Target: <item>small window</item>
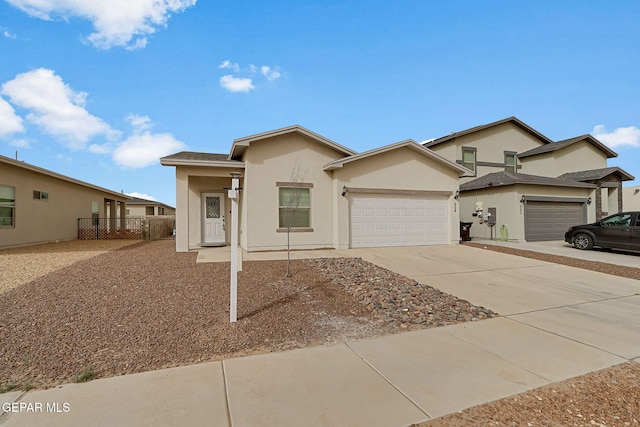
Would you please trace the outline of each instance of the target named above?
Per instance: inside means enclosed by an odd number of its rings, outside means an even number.
[[[14,227],[15,223],[15,187],[0,185],[0,227]]]
[[[145,214],[148,216],[153,216],[155,214],[154,211],[154,207],[152,206],[148,206],[147,205]]]
[[[476,148],[462,147],[462,163],[464,167],[470,170],[475,173],[476,171]]]
[[[292,187],[279,187],[279,228],[286,228],[307,228],[311,227],[310,214],[310,188]]]
[[[516,153],[509,152],[505,152],[504,155],[504,159],[505,171],[515,173],[517,168],[516,167]]]
[[[48,194],[49,193],[45,192],[34,190],[33,193],[33,199],[38,200],[48,201]]]

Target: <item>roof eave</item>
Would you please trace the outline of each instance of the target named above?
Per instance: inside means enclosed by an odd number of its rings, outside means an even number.
[[[0,156],[0,161],[18,167],[25,169],[71,183],[112,195],[119,201],[126,202],[127,196],[123,194],[89,183],[73,178],[36,166],[27,163],[22,161],[18,161],[4,156]]]
[[[211,167],[240,168],[245,169],[245,163],[241,161],[230,160],[228,161],[219,161],[201,160],[179,159],[170,159],[164,158],[160,159],[161,165],[166,166],[188,166]]]
[[[514,116],[510,117],[486,124],[474,127],[458,132],[451,133],[451,134],[434,140],[423,145],[427,148],[452,140],[454,140],[459,137],[477,132],[509,122],[512,122],[519,127],[534,135],[546,144],[553,142],[553,141],[541,133],[531,127]]]
[[[400,142],[377,148],[341,159],[336,160],[328,163],[323,166],[323,170],[327,171],[342,168],[345,164],[401,148],[406,147],[411,149],[459,172],[459,177],[466,176],[473,176],[472,172],[462,166],[452,162],[429,149],[412,139],[408,139]]]

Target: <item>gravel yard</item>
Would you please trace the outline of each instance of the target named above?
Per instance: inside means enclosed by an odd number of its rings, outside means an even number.
[[[245,262],[239,277],[238,323],[228,323],[228,264],[195,264],[196,253],[175,253],[172,241],[149,242],[118,248],[116,242],[95,242],[77,241],[0,251],[0,270],[3,274],[0,296],[0,389],[46,387],[73,381],[83,370],[92,379],[183,365],[255,353],[276,351],[494,317],[495,313],[358,259],[320,259],[292,262],[293,277],[284,279],[285,262]],[[631,362],[469,409],[425,423],[419,426],[640,426],[640,364]],[[640,279],[640,270],[476,243],[468,245]]]
[[[229,323],[229,263],[195,264],[197,253],[175,253],[173,241],[156,241],[127,246],[59,268],[0,294],[0,388],[48,387],[73,381],[81,372],[89,372],[91,378],[108,377],[262,352],[278,351],[422,328],[482,319],[497,314],[358,259],[325,259],[292,262],[293,277],[285,278],[285,261],[265,261],[245,262],[239,275],[238,296],[238,323]],[[31,261],[49,256],[50,245],[29,248]],[[23,271],[16,265],[14,271]]]

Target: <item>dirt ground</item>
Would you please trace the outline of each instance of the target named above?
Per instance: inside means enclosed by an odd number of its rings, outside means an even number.
[[[294,261],[292,278],[284,279],[285,262],[245,262],[239,277],[238,323],[229,324],[228,264],[195,264],[196,253],[175,253],[173,242],[138,243],[131,246],[95,249],[87,246],[75,251],[71,242],[68,247],[43,245],[15,250],[0,250],[0,271],[4,271],[0,299],[0,391],[48,387],[72,381],[83,371],[92,379],[202,362],[256,353],[276,351],[462,322],[496,316],[489,308],[479,307],[358,259],[317,260],[313,262]],[[425,423],[420,426],[640,426],[640,364],[632,362],[479,406]],[[482,244],[494,250],[636,278],[640,277],[640,269],[624,268]],[[15,281],[7,275],[13,270]]]

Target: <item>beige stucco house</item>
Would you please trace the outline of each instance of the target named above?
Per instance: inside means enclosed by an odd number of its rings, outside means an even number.
[[[175,208],[161,202],[128,196],[126,203],[127,207],[126,212],[127,217],[141,217],[164,216],[171,216],[175,215]]]
[[[561,240],[568,226],[593,222],[604,216],[623,211],[623,199],[622,182],[635,179],[619,167],[607,167],[607,160],[618,155],[589,134],[557,142],[550,139],[515,117],[505,119],[451,134],[425,143],[425,147],[467,168],[472,174],[460,179],[459,197],[461,221],[473,223],[470,230],[471,238],[500,238],[518,241]]]
[[[162,217],[175,216],[175,208],[161,202],[125,195],[126,199],[126,208],[125,213],[126,217],[131,218]],[[118,217],[121,215],[118,211]]]
[[[624,187],[623,189],[624,211],[640,211],[640,186],[631,186],[629,187]]]
[[[469,174],[468,170],[410,139],[359,154],[350,149],[300,126],[296,125],[234,140],[229,154],[181,152],[161,159],[162,165],[176,167],[176,250],[185,251],[209,245],[226,245],[230,240],[230,205],[226,190],[231,186],[231,173],[241,173],[239,211],[239,244],[246,251],[280,250],[287,248],[287,232],[286,213],[291,195],[296,193],[298,201],[291,230],[292,248],[301,249],[446,244],[459,243],[459,219],[456,196],[459,177]]]
[[[92,218],[105,217],[106,211],[111,208],[111,216],[115,218],[118,208],[124,217],[126,196],[115,192],[19,161],[0,156],[0,247],[16,246],[62,240],[76,239],[78,231],[78,218]]]

